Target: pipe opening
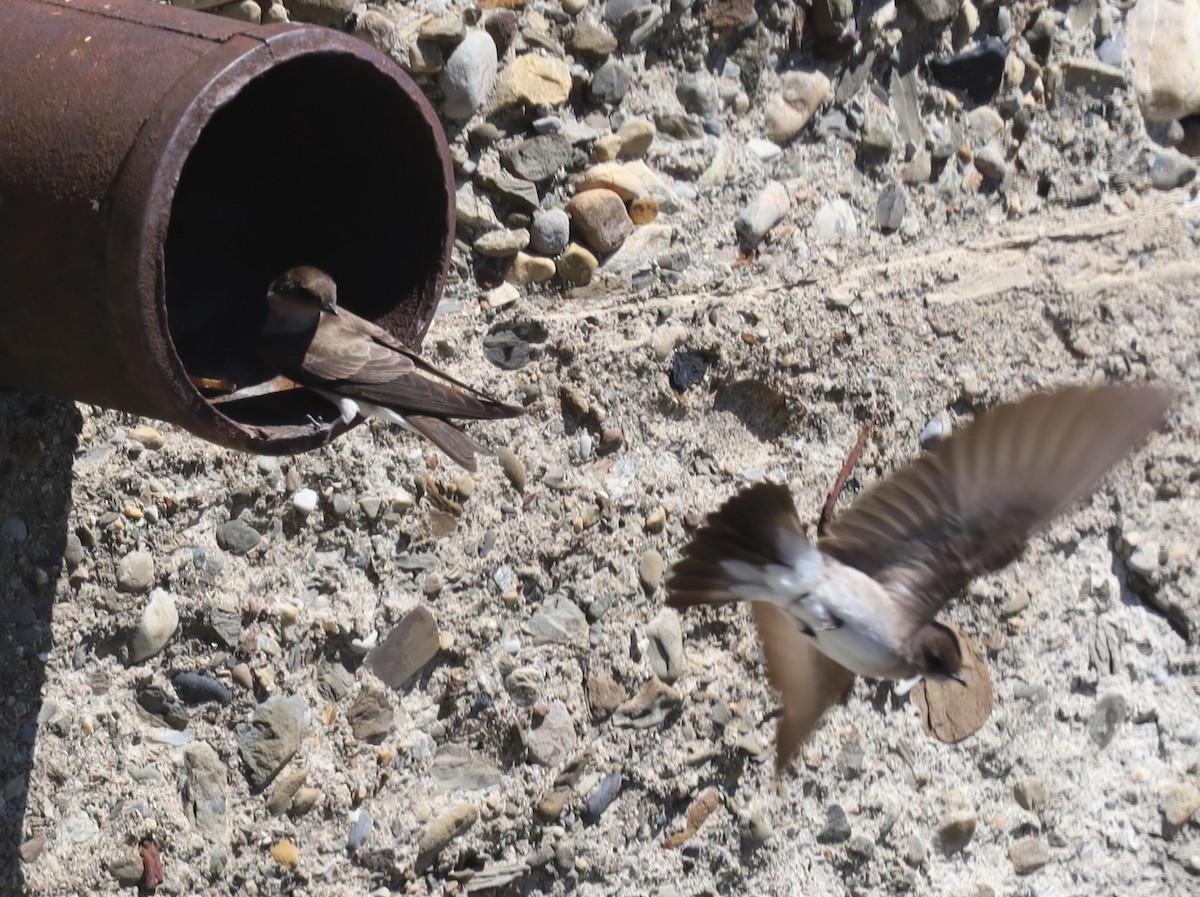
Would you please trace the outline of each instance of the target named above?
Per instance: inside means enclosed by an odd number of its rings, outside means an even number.
[[[429,122],[399,84],[370,63],[348,53],[315,52],[277,63],[251,79],[204,124],[184,163],[173,196],[164,251],[166,323],[173,346],[183,366],[206,398],[269,381],[276,374],[260,357],[255,344],[267,311],[265,296],[269,282],[293,265],[315,265],[329,272],[338,284],[340,305],[376,322],[414,347],[418,345],[440,289],[452,223],[443,162]],[[253,398],[212,403],[213,409],[243,428],[283,428],[289,435],[316,422],[332,424],[338,415],[334,406],[307,390],[288,390]]]

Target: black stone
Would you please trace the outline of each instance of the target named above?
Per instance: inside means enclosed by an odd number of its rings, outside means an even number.
[[[1002,82],[1007,52],[1005,46],[999,39],[992,37],[966,52],[931,60],[929,66],[932,75],[943,86],[964,91],[973,102],[980,103],[988,102],[998,91]]]
[[[669,381],[672,388],[676,391],[682,393],[702,380],[714,361],[707,353],[679,350],[674,354],[669,375]]]

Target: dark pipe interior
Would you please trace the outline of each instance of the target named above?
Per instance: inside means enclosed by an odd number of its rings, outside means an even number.
[[[442,272],[448,201],[442,167],[429,126],[397,84],[355,56],[320,53],[281,63],[253,80],[212,116],[186,161],[174,197],[165,251],[167,321],[176,352],[189,374],[231,381],[241,388],[275,376],[256,351],[256,337],[266,314],[265,294],[268,283],[290,267],[306,263],[326,269],[339,284],[339,303],[360,315],[377,320],[402,339],[413,344],[422,333],[421,300],[433,301]],[[240,423],[255,426],[303,423],[309,415],[328,421],[336,416],[333,406],[305,390],[222,404],[218,410]]]

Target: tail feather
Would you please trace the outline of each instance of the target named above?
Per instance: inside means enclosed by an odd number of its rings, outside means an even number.
[[[438,418],[419,415],[405,415],[404,424],[431,441],[458,465],[471,472],[476,470],[475,454],[489,455],[493,453],[489,449],[447,421]]]

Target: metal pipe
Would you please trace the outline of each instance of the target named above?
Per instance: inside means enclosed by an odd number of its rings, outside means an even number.
[[[305,450],[325,442],[339,427],[333,407],[300,389],[216,404],[197,388],[198,377],[246,387],[273,377],[254,349],[270,280],[295,264],[319,265],[337,279],[341,303],[417,348],[432,318],[448,265],[454,226],[453,176],[442,126],[420,90],[392,60],[353,37],[317,26],[257,26],[142,0],[3,0],[0,11],[0,307],[0,383],[86,401],[174,422],[211,441],[237,449],[274,453]]]

